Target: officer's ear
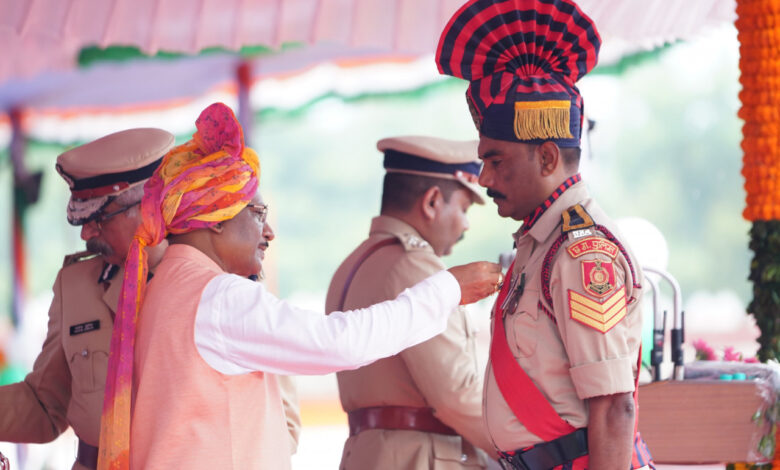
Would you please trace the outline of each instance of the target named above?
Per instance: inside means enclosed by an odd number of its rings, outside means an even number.
[[[558,166],[562,164],[561,151],[557,144],[551,141],[547,141],[537,146],[535,151],[540,165],[540,172],[541,176],[549,176],[555,172]]]
[[[443,195],[440,188],[437,186],[432,186],[424,193],[420,201],[422,214],[426,220],[431,220],[435,219],[441,207],[443,200]]]

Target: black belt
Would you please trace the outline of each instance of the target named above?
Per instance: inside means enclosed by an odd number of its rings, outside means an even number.
[[[588,454],[587,428],[581,428],[571,433],[551,441],[542,443],[525,450],[518,450],[510,454],[502,452],[499,462],[504,470],[549,470],[572,461]]]
[[[98,455],[99,451],[97,447],[91,445],[84,442],[83,440],[79,439],[76,461],[81,465],[89,469],[97,469]]]

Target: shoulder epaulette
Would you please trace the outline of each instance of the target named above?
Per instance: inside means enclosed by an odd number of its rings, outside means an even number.
[[[422,238],[416,235],[404,233],[399,238],[406,252],[407,251],[413,251],[426,250],[430,248],[430,244]]]
[[[82,251],[76,253],[70,254],[65,256],[63,262],[63,267],[65,267],[76,263],[82,261],[94,258],[97,254],[87,251]]]
[[[543,260],[541,273],[542,295],[547,305],[540,301],[539,304],[548,314],[553,305],[550,284],[553,263],[557,253],[568,239],[569,245],[566,250],[572,258],[577,258],[588,253],[600,253],[613,259],[617,257],[618,252],[622,254],[628,265],[630,273],[631,284],[634,288],[641,289],[631,258],[623,245],[605,226],[595,223],[592,218],[581,205],[577,204],[569,208],[562,213],[562,233],[551,245]]]
[[[595,224],[592,218],[581,204],[577,204],[570,207],[562,213],[562,232],[565,234],[577,230],[587,229],[594,226]]]

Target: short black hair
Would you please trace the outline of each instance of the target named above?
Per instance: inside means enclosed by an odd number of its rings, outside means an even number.
[[[560,148],[562,160],[564,165],[567,169],[576,169],[579,167],[579,163],[581,155],[581,147],[574,147],[572,148]]]
[[[462,184],[455,180],[412,174],[393,172],[387,172],[384,177],[381,207],[382,214],[388,210],[403,211],[410,211],[416,202],[432,187],[437,186],[443,195],[445,202],[449,202],[452,195],[456,190],[464,188]]]

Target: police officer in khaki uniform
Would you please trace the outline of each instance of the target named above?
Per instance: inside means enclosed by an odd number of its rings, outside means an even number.
[[[66,152],[58,156],[56,168],[72,189],[67,209],[68,223],[81,226],[81,236],[86,242],[88,251],[68,256],[53,285],[54,297],[50,307],[47,337],[31,372],[23,382],[0,387],[0,440],[16,442],[47,442],[53,440],[70,425],[80,439],[75,469],[95,468],[104,390],[114,311],[118,302],[122,276],[122,264],[140,215],[138,210],[145,182],[174,143],[174,135],[159,129],[133,129],[112,134]],[[158,260],[164,248],[149,252],[151,266]]]
[[[74,469],[95,469],[97,462],[99,431],[113,320],[122,282],[124,261],[131,239],[140,220],[139,204],[143,194],[143,185],[161,161],[162,156],[174,146],[174,135],[160,129],[144,128],[121,131],[65,152],[58,157],[56,168],[70,186],[71,196],[67,209],[68,222],[81,227],[81,237],[86,241],[87,251],[67,256],[53,286],[54,297],[50,307],[47,337],[31,372],[23,382],[0,387],[0,441],[41,443],[51,441],[71,425],[80,440]],[[291,437],[291,448],[295,447],[300,426],[295,402],[285,403]],[[162,255],[165,245],[148,249],[150,266],[154,266]]]
[[[484,431],[481,408],[482,374],[478,369],[475,354],[475,328],[466,311],[460,307],[450,318],[447,330],[443,334],[394,356],[356,370],[337,373],[342,406],[349,415],[350,436],[345,444],[341,464],[342,469],[438,469],[485,468],[486,456],[479,448],[491,451],[492,447]],[[434,138],[413,136],[389,138],[379,141],[377,146],[384,154],[384,165],[387,172],[384,180],[381,215],[372,220],[369,236],[340,266],[332,279],[326,302],[326,312],[358,308],[396,297],[400,292],[445,267],[439,257],[449,253],[468,226],[466,212],[474,202],[485,204],[475,181],[480,167],[476,157],[476,142],[457,142]]]
[[[490,359],[485,380],[485,421],[491,439],[499,451],[504,468],[529,470],[574,469],[622,470],[652,466],[650,456],[636,429],[636,391],[641,341],[642,272],[610,219],[591,198],[578,172],[583,100],[573,83],[595,66],[600,40],[594,25],[571,0],[498,2],[470,0],[455,14],[442,34],[436,59],[441,72],[470,80],[467,101],[480,134],[479,156],[485,164],[478,180],[497,205],[499,215],[524,222],[514,237],[516,256],[493,311]]]

